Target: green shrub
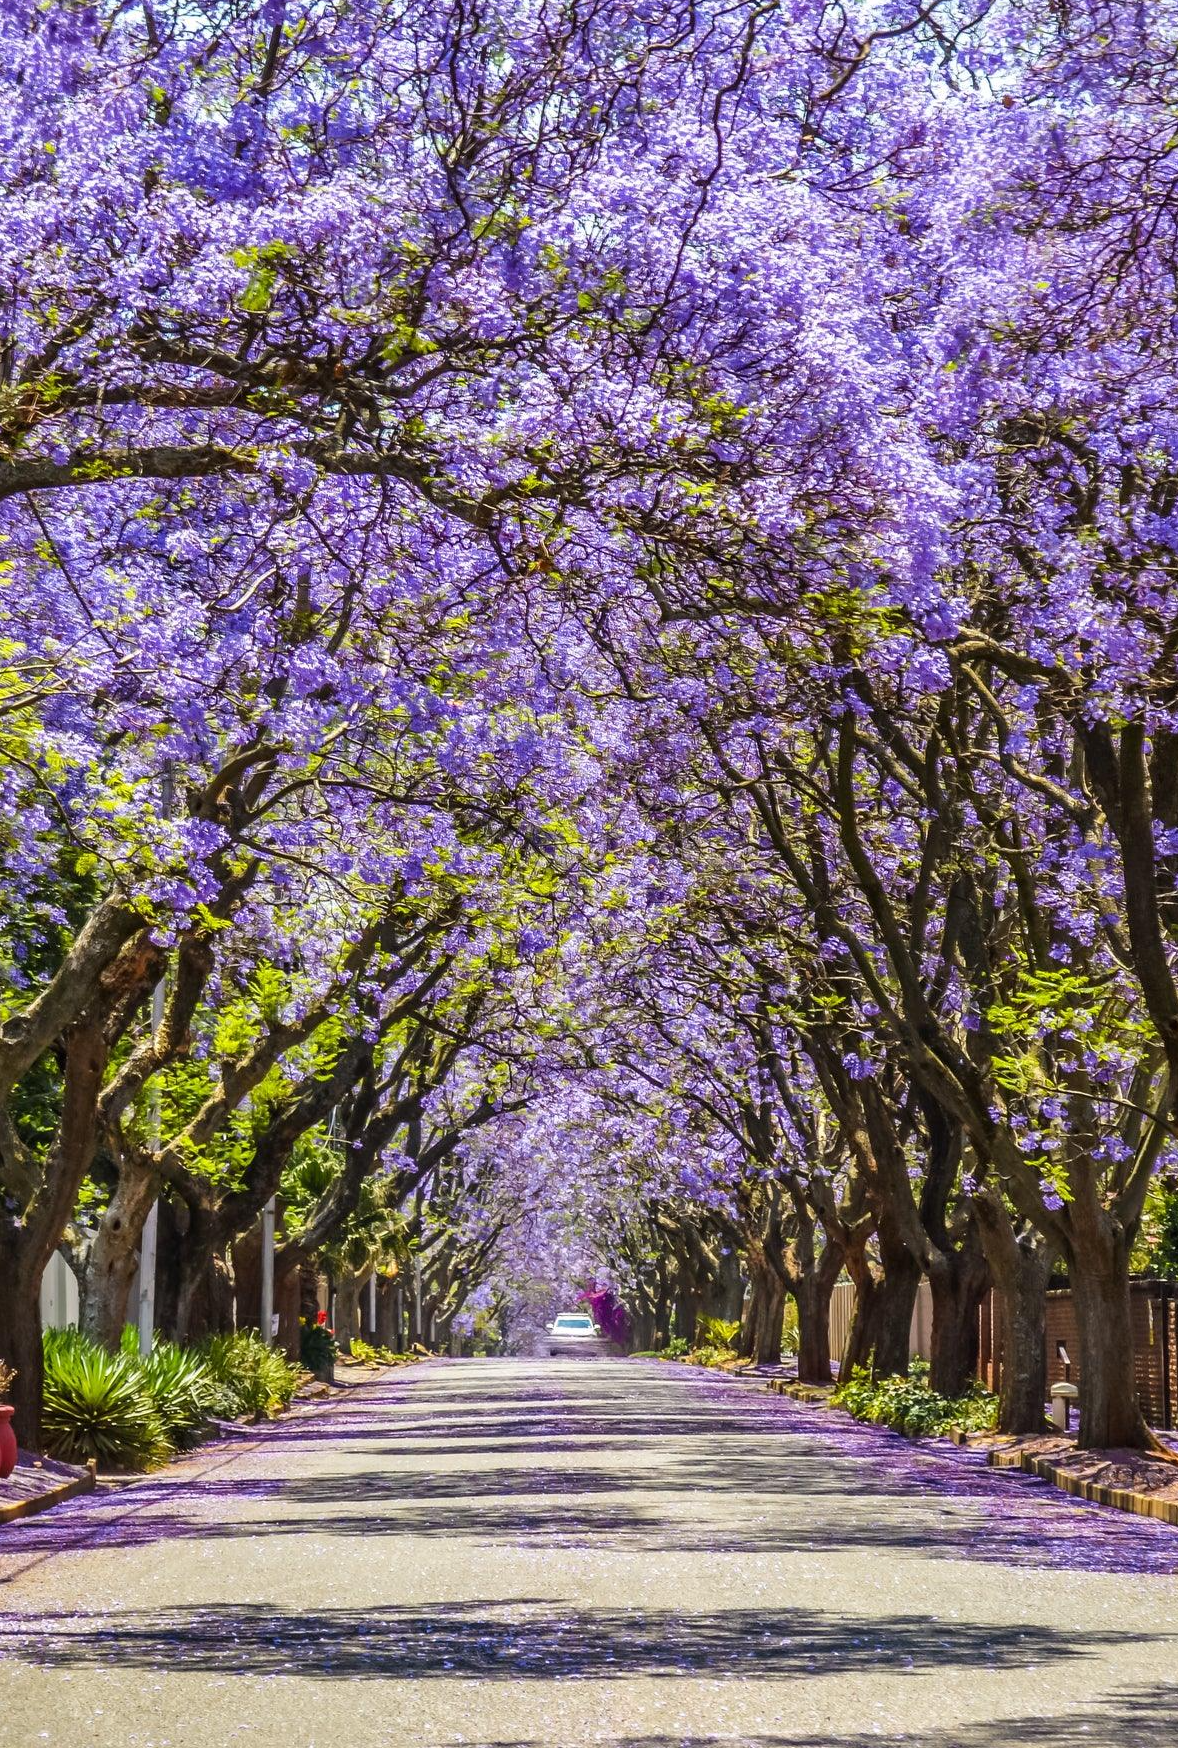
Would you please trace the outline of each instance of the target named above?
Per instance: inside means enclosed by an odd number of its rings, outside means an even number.
[[[221,1387],[217,1399],[217,1410],[224,1416],[272,1417],[288,1406],[298,1386],[301,1371],[288,1361],[282,1351],[266,1346],[255,1331],[244,1331],[211,1337],[197,1350],[214,1381]]]
[[[685,1360],[692,1364],[714,1368],[731,1368],[736,1356],[736,1345],[740,1327],[740,1322],[702,1316],[697,1319],[694,1343],[680,1336],[673,1336],[664,1348],[631,1354],[636,1358],[657,1358],[669,1360]]]
[[[198,1440],[210,1415],[272,1415],[288,1405],[299,1380],[299,1371],[252,1332],[214,1338],[201,1349],[186,1350],[174,1343],[158,1339],[147,1356],[140,1356],[136,1331],[128,1325],[114,1354],[74,1329],[50,1330],[44,1336],[45,1374],[42,1423],[48,1453],[74,1462],[94,1457],[103,1468],[143,1469]]]
[[[415,1363],[425,1355],[424,1350],[407,1353],[399,1353],[382,1345],[372,1345],[359,1338],[354,1338],[351,1344],[350,1359],[368,1365],[399,1366]]]
[[[976,1384],[966,1395],[951,1400],[930,1389],[928,1362],[914,1359],[908,1376],[873,1377],[867,1368],[859,1367],[831,1393],[831,1403],[861,1420],[891,1428],[910,1437],[943,1436],[956,1427],[983,1431],[996,1425],[997,1400]]]
[[[300,1361],[305,1368],[317,1373],[324,1371],[334,1362],[338,1354],[338,1345],[331,1330],[319,1323],[303,1323],[300,1327]],[[357,1346],[362,1344],[353,1343],[353,1352]]]
[[[696,1331],[696,1342],[698,1347],[734,1351],[740,1331],[740,1319],[730,1320],[700,1315],[697,1320]]]
[[[42,1417],[43,1435],[48,1454],[71,1462],[94,1458],[104,1468],[139,1470],[165,1459],[174,1449],[137,1360],[122,1351],[112,1354],[74,1330],[50,1330],[44,1335],[45,1365]]]
[[[692,1363],[714,1369],[731,1369],[737,1362],[737,1356],[733,1348],[708,1346],[693,1350],[689,1357]]]
[[[138,1369],[141,1381],[151,1398],[170,1442],[179,1448],[197,1442],[210,1416],[216,1409],[219,1400],[218,1385],[200,1354],[182,1348],[173,1342],[157,1339],[146,1356],[140,1356],[137,1331],[129,1324],[123,1331],[121,1351]]]
[[[1151,1260],[1153,1271],[1166,1280],[1178,1281],[1178,1189],[1169,1186],[1161,1195],[1157,1218],[1156,1240]]]

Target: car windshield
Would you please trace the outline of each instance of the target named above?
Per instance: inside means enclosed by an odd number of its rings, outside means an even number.
[[[555,1327],[561,1330],[588,1333],[593,1331],[592,1319],[588,1316],[572,1315],[561,1315],[556,1318]]]

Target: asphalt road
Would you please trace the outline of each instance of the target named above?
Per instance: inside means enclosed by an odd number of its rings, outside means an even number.
[[[703,1747],[858,1748],[899,1741],[927,1748],[1163,1748],[1178,1737],[1178,1531],[1072,1502],[1023,1477],[992,1474],[958,1451],[912,1446],[737,1384],[649,1362],[442,1362],[347,1392],[345,1399],[234,1446],[217,1446],[135,1487],[0,1530],[0,1743],[5,1748],[409,1748]]]

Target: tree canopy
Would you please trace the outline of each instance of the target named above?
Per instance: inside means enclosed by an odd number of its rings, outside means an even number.
[[[962,0],[440,3],[413,0],[12,0],[0,22],[0,783],[0,1184],[0,1332],[35,1436],[41,1271],[64,1244],[82,1275],[87,1326],[117,1340],[146,1212],[162,1193],[179,1223],[178,1331],[187,1331],[215,1270],[277,1192],[292,1209],[278,1258],[431,1256],[436,1309],[533,1278],[611,1282],[652,1326],[743,1312],[747,1353],[779,1351],[785,1298],[798,1305],[803,1367],[829,1375],[824,1306],[842,1270],[858,1290],[850,1360],[903,1369],[916,1283],[932,1285],[934,1385],[950,1394],[970,1372],[980,1296],[999,1287],[1011,1337],[1002,1411],[1012,1429],[1042,1413],[1042,1293],[1052,1266],[1066,1268],[1079,1317],[1085,1443],[1140,1444],[1127,1285],[1151,1232],[1169,1256],[1178,1090],[1178,655],[1173,5]]]

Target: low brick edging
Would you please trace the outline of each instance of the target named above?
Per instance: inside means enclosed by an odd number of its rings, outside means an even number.
[[[766,1388],[778,1394],[815,1406],[828,1406],[830,1393],[834,1386],[827,1386],[802,1384],[792,1380],[775,1378],[767,1381]]]
[[[86,1473],[36,1495],[0,1504],[0,1525],[42,1512],[81,1494],[94,1490],[97,1480],[96,1465],[92,1461],[86,1465]]]
[[[1102,1506],[1153,1519],[1178,1527],[1178,1500],[1161,1498],[1086,1480],[1058,1467],[1046,1458],[1027,1451],[1013,1451],[995,1447],[987,1453],[987,1465],[1000,1469],[1015,1469],[1038,1478],[1071,1495]],[[812,1406],[829,1407],[829,1389],[773,1378],[765,1384],[768,1390]],[[958,1426],[945,1435],[952,1444],[964,1447],[969,1445],[969,1434]]]
[[[1026,1451],[1005,1451],[997,1447],[989,1452],[987,1460],[990,1466],[1001,1469],[1015,1469],[1038,1478],[1063,1491],[1087,1501],[1142,1517],[1152,1518],[1178,1527],[1178,1500],[1161,1498],[1086,1480],[1054,1465],[1050,1460]]]

